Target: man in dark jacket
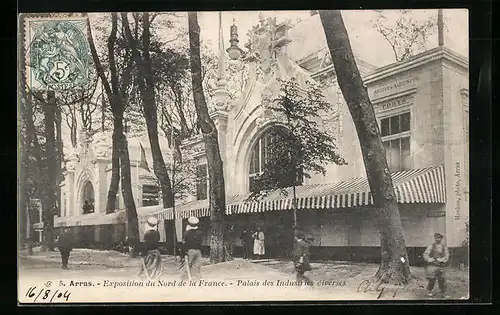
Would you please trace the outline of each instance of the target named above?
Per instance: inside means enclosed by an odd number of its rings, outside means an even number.
[[[200,278],[201,260],[202,256],[201,252],[202,244],[202,232],[198,229],[199,219],[195,217],[190,217],[188,220],[188,226],[186,227],[186,231],[183,238],[183,248],[185,259],[185,269],[186,273],[183,274],[183,278],[187,278],[190,280],[197,280]]]
[[[61,234],[60,235],[57,241],[57,246],[60,252],[62,261],[62,269],[68,269],[68,262],[70,254],[71,251],[74,245],[74,240],[73,235],[68,228],[65,228]]]
[[[295,233],[295,240],[294,244],[293,257],[294,265],[297,277],[297,281],[303,285],[306,284],[312,284],[311,280],[308,277],[304,276],[304,272],[312,270],[309,261],[309,244],[306,240],[305,235],[299,231]]]
[[[242,242],[244,252],[243,253],[243,258],[246,259],[251,259],[253,251],[253,242],[252,233],[246,228],[245,228],[240,237],[240,238]]]
[[[149,280],[155,280],[161,275],[162,271],[162,263],[161,254],[159,248],[160,235],[157,229],[158,221],[155,217],[149,217],[146,223],[146,231],[144,235],[144,242],[142,245],[141,253],[142,259],[138,276],[146,275]]]

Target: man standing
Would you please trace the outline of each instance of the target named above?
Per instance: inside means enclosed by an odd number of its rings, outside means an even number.
[[[74,245],[74,241],[73,236],[69,229],[70,228],[64,228],[63,232],[60,235],[57,241],[57,246],[60,252],[62,261],[62,269],[68,269],[68,262],[70,254],[71,251]]]
[[[250,231],[246,228],[245,228],[242,233],[240,237],[240,238],[242,242],[244,252],[243,253],[243,258],[246,259],[251,259],[252,255],[252,246],[253,248],[252,240],[252,236]]]
[[[444,269],[445,265],[448,263],[449,257],[449,252],[447,246],[443,242],[443,235],[439,233],[435,233],[434,236],[435,241],[430,245],[428,246],[423,254],[424,259],[428,264],[426,267],[426,272],[428,280],[427,293],[428,296],[433,296],[432,290],[433,291],[436,280],[437,279],[439,288],[443,297],[443,298],[447,298],[446,293],[446,287]]]
[[[190,217],[188,220],[188,226],[186,227],[186,231],[183,238],[183,244],[184,256],[186,257],[185,268],[186,273],[183,274],[183,279],[188,278],[189,280],[193,280],[197,281],[200,277],[201,261],[202,235],[198,228],[199,219],[195,217]]]
[[[306,240],[305,235],[301,232],[296,232],[294,238],[293,260],[296,273],[297,280],[301,285],[302,287],[307,284],[311,284],[312,283],[310,279],[304,275],[305,272],[312,270],[309,259],[310,253],[309,248],[309,244]]]
[[[234,225],[230,225],[227,229],[226,236],[225,234],[224,240],[225,248],[226,246],[227,255],[226,259],[228,260],[232,260],[234,256],[235,236],[235,229]]]

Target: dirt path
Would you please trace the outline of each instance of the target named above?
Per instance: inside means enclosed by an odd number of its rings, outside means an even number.
[[[388,299],[406,299],[417,300],[428,299],[425,288],[426,282],[423,268],[412,267],[412,272],[415,277],[411,284],[405,287],[378,286],[368,282],[378,267],[373,264],[350,264],[334,262],[312,262],[313,271],[306,273],[315,285],[302,288],[296,281],[292,262],[268,260],[258,262],[239,259],[215,265],[208,265],[208,260],[204,258],[202,270],[202,281],[190,286],[180,281],[181,273],[179,261],[170,256],[163,256],[164,275],[153,284],[148,285],[136,276],[140,260],[130,258],[126,255],[111,251],[75,250],[70,257],[70,270],[60,269],[60,257],[58,252],[38,253],[29,257],[21,255],[20,264],[19,283],[20,293],[34,286],[41,289],[47,281],[57,285],[57,289],[71,289],[73,301],[84,302],[121,302],[213,301],[272,301],[295,300],[359,300]],[[467,272],[451,268],[447,273],[449,293],[452,299],[460,299],[468,295]],[[84,285],[70,287],[59,285],[61,281],[65,284],[80,282]]]

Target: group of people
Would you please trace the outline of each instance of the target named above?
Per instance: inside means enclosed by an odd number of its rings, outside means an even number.
[[[428,280],[427,292],[428,296],[433,296],[433,291],[436,281],[443,297],[447,298],[446,292],[445,267],[449,260],[449,252],[447,247],[443,242],[443,235],[439,233],[434,233],[434,242],[427,247],[423,254],[423,258],[426,263],[426,276]],[[182,240],[181,253],[185,259],[182,279],[198,280],[200,275],[202,253],[201,255],[203,235],[198,227],[199,219],[195,217],[190,217]],[[141,261],[139,276],[146,276],[150,279],[159,277],[162,272],[161,254],[159,250],[160,235],[157,229],[158,222],[157,218],[152,217],[147,220],[147,225],[143,245],[140,249]],[[310,242],[302,231],[294,230],[293,260],[297,281],[303,284],[312,284],[311,280],[305,276],[305,272],[313,270],[310,263]],[[248,259],[254,255],[262,258],[265,253],[265,234],[259,226],[254,233],[245,228],[241,236],[244,248],[244,258]],[[59,237],[56,243],[61,255],[63,269],[67,269],[69,256],[73,246],[73,237],[67,227]]]
[[[423,254],[423,258],[426,263],[426,277],[428,281],[427,290],[427,295],[430,297],[434,296],[433,291],[437,280],[439,289],[443,298],[449,298],[446,291],[445,268],[449,261],[449,251],[447,247],[443,242],[444,236],[440,233],[434,233],[434,242],[427,247]],[[310,243],[302,232],[296,230],[294,240],[293,259],[297,280],[306,284],[312,284],[311,280],[303,274],[306,272],[312,270],[310,263]]]
[[[261,227],[257,227],[256,231],[252,233],[249,229],[245,228],[242,233],[240,237],[243,247],[244,252],[243,253],[243,259],[251,259],[252,257],[256,257],[260,259],[264,258],[265,252],[265,235]]]
[[[198,230],[199,219],[195,217],[190,217],[184,234],[181,249],[181,257],[185,257],[182,279],[197,280],[200,274],[202,253],[201,255],[203,234]],[[145,276],[149,279],[156,279],[163,273],[161,258],[161,254],[159,250],[160,235],[157,229],[158,221],[155,217],[150,217],[147,221],[146,231],[144,235],[144,244],[141,249],[140,253],[141,257],[141,263],[138,277]]]

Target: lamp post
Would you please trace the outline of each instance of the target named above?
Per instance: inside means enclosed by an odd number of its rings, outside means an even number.
[[[230,38],[229,43],[230,41],[230,47],[226,50],[229,56],[232,60],[238,60],[243,55],[243,51],[238,46],[239,41],[238,36],[238,30],[236,25],[235,24],[235,19],[233,19],[233,24],[230,28]]]

